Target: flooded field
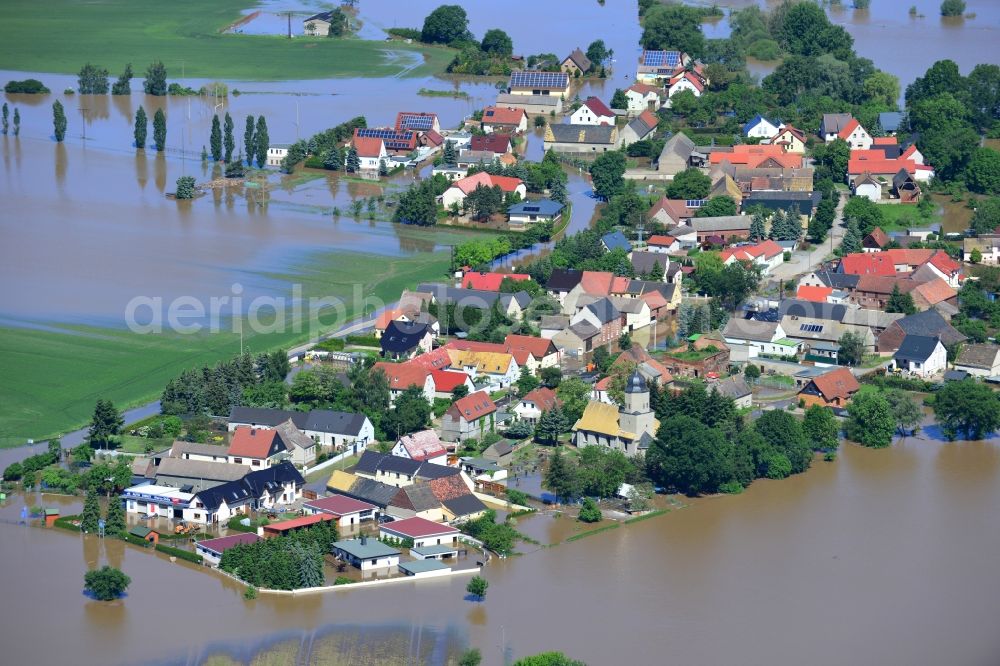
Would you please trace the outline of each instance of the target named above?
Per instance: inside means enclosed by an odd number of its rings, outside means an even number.
[[[443,663],[469,643],[483,650],[485,665],[502,665],[504,658],[557,648],[595,665],[625,663],[873,664],[987,666],[1000,658],[995,619],[1000,611],[1000,579],[995,574],[995,555],[1000,549],[1000,517],[988,508],[1000,503],[1000,441],[945,443],[933,428],[881,452],[845,445],[836,463],[817,461],[808,473],[781,481],[759,480],[742,495],[700,499],[662,516],[545,549],[524,543],[526,554],[488,565],[489,594],[482,605],[464,600],[465,578],[434,580],[292,598],[262,596],[248,603],[234,582],[147,551],[63,532],[0,524],[1,581],[10,599],[45,599],[6,614],[0,633],[10,663],[132,664],[248,664],[309,663]],[[104,562],[120,566],[133,580],[127,599],[99,605],[81,594],[83,572]],[[534,516],[518,525],[541,541],[557,542],[575,530],[573,519]],[[581,631],[593,613],[606,631]],[[45,640],[53,623],[60,627],[60,641]],[[7,505],[0,515],[8,517],[18,509]]]

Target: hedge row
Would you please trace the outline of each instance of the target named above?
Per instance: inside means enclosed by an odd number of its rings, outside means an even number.
[[[54,526],[74,532],[80,532],[80,527],[71,523],[70,521],[79,520],[79,515],[70,515],[57,518],[54,522]]]
[[[156,549],[157,551],[188,561],[199,564],[203,563],[203,558],[201,555],[184,550],[161,544],[157,544]]]

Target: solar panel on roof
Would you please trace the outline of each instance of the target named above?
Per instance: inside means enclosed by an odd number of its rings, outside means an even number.
[[[813,333],[817,333],[822,332],[824,327],[822,325],[814,324],[802,324],[800,327],[800,331]]]
[[[665,66],[670,67],[676,67],[679,63],[681,54],[677,51],[645,51],[643,55],[643,62],[644,66],[657,67]]]
[[[565,88],[568,84],[568,75],[563,72],[516,71],[511,74],[510,87],[554,88]]]
[[[433,128],[433,116],[427,115],[417,115],[404,115],[401,120],[402,128],[408,130],[415,130],[426,131]]]
[[[690,199],[686,200],[685,204],[687,208],[700,208],[706,201],[702,199]]]

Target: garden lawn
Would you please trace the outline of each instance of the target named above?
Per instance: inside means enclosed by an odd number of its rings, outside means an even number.
[[[111,399],[120,410],[157,399],[168,381],[184,369],[214,363],[239,353],[240,341],[238,333],[228,332],[192,335],[140,335],[124,330],[64,325],[51,330],[0,327],[0,358],[4,358],[4,376],[0,386],[0,447],[22,446],[29,438],[40,440],[84,426],[89,421],[97,398]],[[313,256],[284,276],[272,276],[303,284],[304,297],[323,295],[344,298],[347,320],[363,314],[351,298],[356,283],[361,294],[390,303],[396,300],[404,288],[445,277],[449,264],[449,253],[440,250],[399,258],[355,253],[326,253]],[[255,353],[305,342],[310,337],[307,325],[298,334],[288,325],[286,332],[244,336],[244,346]],[[451,236],[427,230],[426,237],[441,239]]]
[[[881,204],[879,208],[883,214],[884,222],[881,226],[884,231],[902,231],[909,227],[923,227],[941,222],[941,216],[935,212],[927,216],[923,216],[915,204]]]
[[[265,81],[349,77],[424,76],[443,72],[455,53],[446,48],[345,38],[299,37],[290,40],[279,36],[221,34],[253,3],[242,0],[213,0],[209,2],[182,0],[166,3],[127,0],[95,0],[88,2],[53,0],[42,5],[24,0],[4,0],[0,26],[0,69],[36,72],[77,73],[86,61],[109,69],[112,81],[130,61],[139,80],[150,62],[161,59],[167,67],[169,82],[179,79],[183,66],[186,77]]]

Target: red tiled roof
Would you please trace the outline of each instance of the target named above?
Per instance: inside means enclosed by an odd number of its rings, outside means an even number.
[[[879,146],[892,145],[896,145],[898,142],[896,137],[873,137],[873,145]]]
[[[848,368],[839,368],[814,378],[812,382],[827,401],[837,398],[845,399],[848,398],[860,388],[860,384]]]
[[[313,515],[300,517],[284,521],[268,524],[263,527],[265,532],[270,531],[281,532],[329,521],[335,520],[335,516],[328,514],[315,514]]]
[[[613,274],[609,272],[589,271],[584,271],[582,274],[580,284],[584,292],[591,295],[607,295],[610,293],[614,278]]]
[[[366,502],[342,495],[335,495],[305,502],[305,506],[312,508],[323,513],[328,513],[338,516],[342,516],[367,510],[377,509],[377,507]]]
[[[828,287],[808,286],[804,285],[798,287],[796,297],[799,299],[821,303],[825,303],[830,295],[833,291],[833,287]]]
[[[529,392],[522,397],[522,401],[527,401],[532,402],[537,406],[540,411],[544,412],[551,409],[560,402],[556,394],[553,390],[546,387],[540,387]]]
[[[447,476],[431,480],[428,484],[432,493],[437,500],[441,502],[458,498],[470,494],[470,490],[459,474],[454,474]]]
[[[876,246],[880,248],[884,247],[890,243],[890,240],[887,234],[879,227],[875,227],[871,233],[864,240],[871,240]]]
[[[255,429],[248,426],[240,426],[235,431],[228,451],[228,455],[263,459],[268,457],[275,439],[278,435],[276,430],[270,429]]]
[[[860,126],[860,124],[857,119],[852,118],[841,130],[838,135],[839,138],[846,140],[851,134],[854,130]]]
[[[477,186],[482,185],[486,187],[500,187],[503,192],[514,192],[523,182],[518,178],[502,176],[496,176],[483,172],[479,172],[471,176],[455,181],[452,186],[457,187],[465,194],[469,194],[475,190]]]
[[[758,145],[748,144],[739,144],[732,147],[732,151],[715,151],[710,154],[710,164],[716,164],[727,161],[734,165],[740,164],[741,165],[746,164],[751,160],[760,161],[758,156],[776,156],[785,155],[786,152],[783,146],[772,144],[762,144]],[[795,154],[799,159],[801,162],[801,155]]]
[[[913,297],[918,303],[929,307],[957,296],[957,292],[942,279],[938,278],[918,285],[912,292]]]
[[[445,455],[447,450],[434,430],[429,429],[406,435],[400,438],[398,443],[401,444],[411,459],[420,462]],[[462,373],[449,373],[453,375]]]
[[[428,373],[427,369],[416,363],[411,362],[399,363],[377,362],[372,369],[384,371],[388,379],[390,389],[402,391],[412,385],[423,389]]]
[[[646,302],[652,312],[668,305],[668,303],[666,299],[659,290],[652,290],[641,295],[640,298]]]
[[[789,133],[804,142],[806,138],[805,133],[792,125],[788,124],[781,128],[775,136],[775,140],[778,141],[778,137],[780,137],[784,134]]]
[[[414,539],[418,538],[441,535],[458,534],[459,530],[453,527],[447,525],[439,524],[421,517],[414,517],[406,519],[394,521],[382,525],[381,529],[385,531],[390,531],[397,534]]]
[[[641,120],[649,127],[654,129],[657,127],[659,120],[657,116],[651,111],[647,109],[640,113],[638,117]]]
[[[554,346],[551,340],[539,337],[513,334],[508,334],[505,339],[504,344],[508,352],[512,354],[521,350],[525,351],[535,358],[540,360],[549,354],[555,351]],[[519,365],[523,363],[518,361]]]
[[[503,273],[479,273],[471,272],[465,274],[462,279],[462,287],[468,289],[474,289],[495,292],[499,291],[503,279],[508,278],[517,281],[523,281],[530,280],[530,275],[513,273],[509,274]]]
[[[939,250],[933,255],[929,261],[929,263],[946,275],[950,275],[955,273],[960,270],[960,264],[953,259],[943,250]]]
[[[867,171],[873,174],[884,175],[895,175],[901,169],[905,169],[911,176],[915,171],[915,161],[908,159],[885,159],[883,151],[872,151],[884,156],[881,158],[855,157],[853,152],[848,164],[848,174],[853,175],[858,175]]]
[[[424,136],[426,143],[435,146],[439,146],[443,144],[445,140],[443,136],[436,131],[432,129],[425,131]]]
[[[699,78],[690,72],[684,71],[683,73],[671,78],[669,83],[669,87],[672,87],[682,79],[686,79],[701,93],[704,89],[704,84]]]
[[[498,154],[504,154],[510,151],[511,145],[511,138],[509,134],[497,133],[492,134],[476,135],[471,138],[470,149],[476,151],[486,151]]]
[[[752,260],[761,257],[768,259],[783,253],[784,249],[773,240],[768,240],[755,245],[724,249],[720,254],[720,258],[725,262],[732,256],[741,261]]]
[[[650,93],[654,93],[661,97],[663,93],[662,88],[647,84],[637,82],[628,87],[626,91],[632,91],[637,92],[644,96]]]
[[[455,401],[446,412],[454,418],[462,417],[467,421],[475,421],[495,412],[496,406],[485,391],[479,391]]]
[[[746,163],[747,168],[758,168],[769,161],[776,162],[778,166],[773,168],[800,168],[802,165],[802,155],[798,153],[787,153],[785,154],[748,156]]]
[[[875,275],[862,275],[859,279],[856,287],[856,291],[886,295],[890,295],[897,287],[901,293],[908,293],[914,290],[919,284],[909,279],[902,277]]]
[[[352,140],[353,146],[360,157],[364,157],[373,158],[378,157],[382,154],[383,140],[375,137],[367,137],[355,136]]]
[[[611,287],[609,293],[614,294],[622,294],[627,293],[629,287],[630,279],[626,277],[619,276],[615,276],[612,281]]]
[[[455,340],[445,345],[446,348],[459,351],[487,352],[494,353],[508,353],[506,346],[504,344],[465,340]]]
[[[667,235],[651,235],[646,243],[651,246],[656,246],[669,247],[678,241],[671,236]]]
[[[614,117],[614,113],[598,98],[594,96],[591,96],[582,104],[587,107],[598,117]]]
[[[483,116],[483,124],[494,124],[519,125],[522,119],[526,115],[524,110],[507,107],[488,106],[484,109]]]
[[[901,159],[910,159],[917,152],[917,148],[915,144],[912,144],[906,148],[900,155]]]
[[[445,370],[434,370],[431,377],[434,379],[436,392],[450,393],[458,386],[466,384],[469,376],[464,372]]]
[[[888,254],[884,252],[877,253],[854,253],[846,255],[840,261],[841,272],[854,275],[864,275],[868,274],[889,276],[896,275],[895,264]]]
[[[448,351],[448,345],[417,356],[413,359],[407,362],[407,363],[429,371],[439,369],[450,367],[451,360]]]
[[[936,251],[929,249],[920,249],[898,248],[884,251],[883,254],[887,254],[892,260],[894,264],[913,266],[915,268],[931,260]],[[947,256],[943,251],[939,251],[943,254]]]
[[[594,386],[594,390],[600,392],[604,392],[611,388],[614,377],[609,375],[599,380]]]
[[[394,308],[385,310],[378,316],[374,325],[374,329],[384,331],[391,322],[396,320],[403,315],[402,310]]]
[[[195,544],[219,554],[237,545],[255,543],[262,538],[255,533],[239,533],[223,537],[198,541]]]

